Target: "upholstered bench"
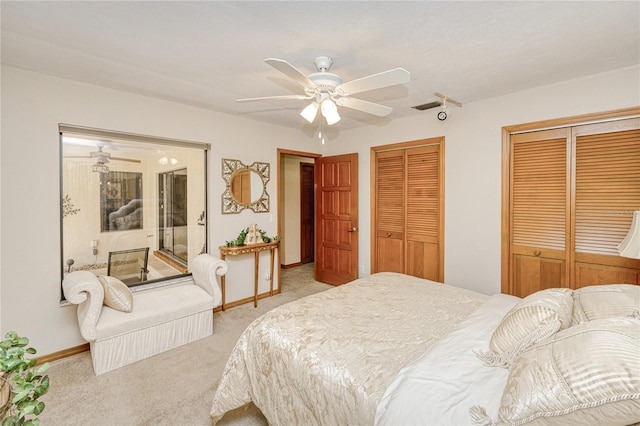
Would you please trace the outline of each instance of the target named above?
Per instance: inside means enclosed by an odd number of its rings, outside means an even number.
[[[207,254],[201,254],[193,260],[192,280],[184,283],[130,293],[126,285],[122,294],[117,294],[123,288],[116,288],[116,296],[126,299],[115,309],[105,305],[105,290],[108,298],[113,291],[104,277],[99,278],[91,272],[85,271],[72,272],[63,280],[63,291],[68,302],[78,305],[77,314],[81,334],[89,343],[95,375],[99,375],[112,370],[211,335],[213,331],[213,308],[221,303],[221,291],[216,277],[226,274],[227,268],[226,262]]]

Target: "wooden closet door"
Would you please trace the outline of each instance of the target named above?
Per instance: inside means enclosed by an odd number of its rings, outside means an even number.
[[[511,136],[510,181],[510,240],[510,267],[511,275],[509,293],[521,297],[525,296],[541,289],[567,286],[566,277],[567,263],[566,249],[569,239],[569,195],[570,181],[568,128],[515,135]]]
[[[415,141],[381,147],[372,148],[372,185],[372,272],[398,272],[439,282],[444,282],[443,240],[444,222],[443,218],[444,194],[444,141],[443,138]]]
[[[376,221],[375,236],[376,240],[374,272],[395,272],[404,273],[405,206],[405,160],[404,149],[377,153],[376,158],[375,209]]]
[[[405,266],[406,274],[441,282],[440,259],[440,234],[441,226],[440,207],[441,203],[440,158],[438,145],[406,149],[406,259]]]
[[[575,160],[574,178],[575,182],[574,200],[575,220],[575,238],[572,249],[575,253],[572,287],[579,288],[584,286],[617,283],[640,284],[640,260],[625,258],[618,255],[617,247],[629,230],[632,219],[632,211],[640,209],[640,119],[634,119],[618,122],[579,126],[573,129],[573,148]]]

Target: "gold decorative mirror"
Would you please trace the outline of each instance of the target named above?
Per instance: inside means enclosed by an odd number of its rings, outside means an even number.
[[[269,212],[269,195],[266,190],[266,185],[270,178],[270,163],[256,162],[248,166],[238,160],[228,159],[222,159],[222,177],[226,184],[226,188],[222,196],[222,214],[229,214],[239,213],[246,208],[250,209],[257,213],[265,212]]]

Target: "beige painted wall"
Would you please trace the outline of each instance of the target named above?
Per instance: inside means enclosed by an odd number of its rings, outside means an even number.
[[[62,123],[179,139],[210,143],[212,147],[208,160],[209,252],[219,254],[217,247],[236,237],[239,231],[255,222],[270,235],[276,235],[276,148],[300,150],[299,142],[308,140],[300,131],[266,124],[198,108],[2,66],[1,82],[2,105],[0,188],[2,199],[0,233],[2,239],[0,284],[1,298],[0,315],[3,331],[14,330],[28,336],[41,356],[85,343],[78,331],[75,307],[60,307],[60,196],[58,124]],[[247,210],[235,215],[221,215],[221,195],[226,187],[221,175],[221,158],[236,158],[248,165],[256,161],[270,162],[272,177],[267,186],[271,199],[272,212],[257,214]],[[251,297],[253,293],[253,264],[252,255],[230,259],[227,280],[227,302]],[[261,279],[268,263],[268,252],[261,255]],[[260,279],[259,292],[269,291],[268,281]]]
[[[211,143],[208,166],[209,243],[211,252],[251,223],[256,223],[271,235],[276,234],[276,148],[309,151],[308,137],[298,130],[269,125],[193,107],[2,66],[2,117],[0,168],[0,219],[0,320],[3,331],[14,329],[30,338],[41,354],[47,354],[84,343],[78,331],[74,308],[59,306],[60,271],[59,162],[57,126],[62,123]],[[338,138],[328,140],[324,148],[327,154],[359,152],[360,209],[359,262],[367,275],[370,270],[369,147],[410,140],[441,136],[446,137],[445,216],[445,278],[447,282],[490,294],[500,292],[500,236],[501,126],[640,105],[640,68],[634,67],[468,104],[461,109],[450,108],[450,118],[444,122],[436,121],[434,109],[385,124],[340,133],[338,124]],[[220,169],[221,158],[236,158],[248,165],[255,161],[270,162],[272,175],[268,185],[272,205],[272,213],[254,214],[248,210],[236,215],[221,215],[221,196],[225,188]],[[229,259],[227,301],[251,297],[253,264],[249,258]],[[266,253],[261,259],[261,278],[268,258]],[[260,292],[268,290],[268,283],[261,279]]]
[[[630,107],[640,105],[640,67],[631,67],[612,72],[587,77],[468,104],[462,108],[448,107],[449,117],[444,123],[436,119],[437,109],[428,110],[409,118],[391,121],[388,125],[373,126],[342,133],[337,140],[327,141],[326,155],[353,152],[359,153],[359,230],[359,264],[365,267],[366,275],[370,270],[370,195],[369,191],[370,147],[400,142],[441,136],[445,136],[445,282],[489,294],[500,293],[501,251],[501,130],[504,126]]]

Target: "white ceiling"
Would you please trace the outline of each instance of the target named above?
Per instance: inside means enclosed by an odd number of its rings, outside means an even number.
[[[530,88],[633,65],[640,64],[640,1],[546,1],[417,1],[353,2],[267,1],[253,2],[175,1],[83,2],[1,1],[1,22],[2,64],[197,106],[302,130],[310,134],[315,128],[298,115],[308,101],[276,101],[238,104],[235,99],[240,98],[303,93],[300,86],[262,61],[270,57],[284,59],[306,74],[315,72],[314,57],[325,54],[335,60],[331,70],[347,81],[401,66],[411,73],[410,83],[363,93],[354,96],[394,108],[390,117],[380,118],[344,108],[339,110],[343,118],[335,127],[339,131],[419,114],[436,114],[436,110],[421,112],[410,107],[437,100],[432,94],[438,91],[464,104]]]

